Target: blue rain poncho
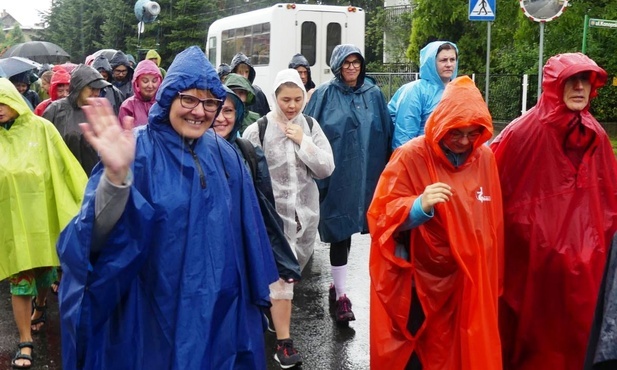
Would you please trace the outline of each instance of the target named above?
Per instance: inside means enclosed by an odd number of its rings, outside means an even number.
[[[176,57],[156,96],[157,102],[150,111],[149,124],[136,130],[136,156],[132,168],[134,179],[124,212],[97,253],[91,252],[95,205],[95,191],[104,169],[100,165],[95,168],[87,188],[81,212],[62,233],[58,249],[64,273],[60,297],[63,369],[266,369],[261,308],[269,306],[269,286],[278,276],[251,179],[236,151],[211,130],[190,144],[176,133],[169,121],[170,107],[178,93],[193,88],[211,91],[216,98],[225,99],[225,93],[216,73],[199,48],[191,47]]]
[[[303,112],[317,120],[330,143],[334,157],[335,169],[329,178],[317,181],[320,193],[320,217],[319,232],[322,241],[331,243],[347,239],[353,234],[359,232],[368,233],[366,213],[373,196],[374,189],[390,155],[390,148],[392,125],[383,93],[370,77],[365,76],[365,63],[358,47],[348,44],[336,46],[329,61],[335,78],[317,87]],[[357,54],[362,63],[361,70],[356,87],[352,88],[344,83],[341,72],[343,62],[350,54]]]
[[[427,119],[440,101],[446,85],[442,81],[437,70],[436,61],[437,53],[440,46],[446,43],[453,45],[458,54],[458,49],[454,43],[442,41],[436,41],[428,44],[420,51],[420,79],[401,86],[396,92],[388,104],[388,109],[394,125],[394,129],[392,141],[392,149],[395,149],[413,138],[424,134],[424,129]],[[458,59],[451,79],[457,78]]]

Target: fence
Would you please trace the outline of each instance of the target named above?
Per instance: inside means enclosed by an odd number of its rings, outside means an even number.
[[[537,103],[537,75],[526,75],[496,74],[489,76],[489,109],[496,127],[502,127],[522,114],[523,110],[528,110]],[[602,124],[611,137],[617,137],[617,115],[614,101],[617,94],[617,86],[608,85],[601,90],[598,98],[594,99],[591,111]],[[419,78],[418,73],[366,73],[375,80],[388,101],[400,86]],[[477,75],[471,76],[484,96],[485,84],[485,75]],[[525,104],[522,103],[525,96]],[[526,94],[523,93],[526,88]]]

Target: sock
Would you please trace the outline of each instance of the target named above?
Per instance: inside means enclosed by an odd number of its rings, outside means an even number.
[[[346,284],[347,264],[342,266],[331,266],[331,272],[334,282],[336,293],[336,298],[337,300],[342,296],[346,294]]]

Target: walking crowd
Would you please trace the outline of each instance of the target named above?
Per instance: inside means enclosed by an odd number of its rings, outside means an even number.
[[[439,370],[617,369],[617,251],[617,163],[608,136],[590,112],[590,104],[608,78],[606,71],[580,52],[549,57],[543,71],[543,92],[537,104],[496,135],[489,110],[471,78],[458,75],[459,49],[450,41],[434,41],[420,51],[420,79],[400,87],[389,102],[366,71],[366,60],[357,45],[340,44],[331,51],[332,80],[315,85],[307,58],[297,53],[274,79],[270,99],[254,82],[256,74],[250,58],[240,52],[216,69],[195,45],[177,54],[167,70],[161,68],[161,56],[153,49],[139,63],[123,52],[90,55],[83,64],[56,66],[6,77],[0,69],[0,281],[8,278],[19,341],[12,363],[13,369],[31,369],[36,359],[33,335],[46,328],[48,292],[59,295],[63,369],[265,369],[267,352],[285,369],[302,365],[302,343],[294,343],[291,323],[294,289],[312,255],[317,238],[330,245],[331,285],[323,288],[334,308],[334,322],[343,327],[356,319],[351,300],[346,286],[353,233],[370,233],[370,369]],[[275,349],[265,350],[264,335],[276,335]]]

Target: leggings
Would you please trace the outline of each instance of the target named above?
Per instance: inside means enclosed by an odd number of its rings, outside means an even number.
[[[348,238],[341,241],[330,243],[330,260],[331,266],[343,266],[347,264],[351,245],[351,237]]]

